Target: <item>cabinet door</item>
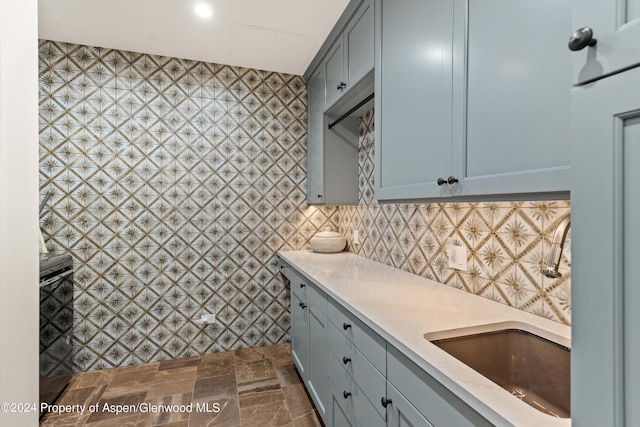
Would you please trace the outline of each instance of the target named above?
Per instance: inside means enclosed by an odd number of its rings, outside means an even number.
[[[397,349],[388,345],[387,360],[387,373],[388,385],[393,384],[411,404],[420,409],[421,413],[435,426],[478,427],[488,427],[493,425],[472,408]]]
[[[319,67],[309,80],[308,85],[308,136],[307,159],[307,199],[310,204],[319,203],[323,203],[324,187],[324,128],[324,110],[325,84],[323,67]]]
[[[573,80],[576,84],[588,82],[636,66],[640,64],[640,0],[573,0],[573,24],[572,31],[582,27],[591,27],[597,41],[596,45],[572,53],[573,59]]]
[[[516,193],[568,192],[570,183],[570,120],[571,57],[566,45],[566,35],[571,27],[571,0],[456,0],[456,44],[454,48],[454,116],[453,129],[454,153],[454,175],[461,183],[452,189],[455,195],[478,195]],[[522,37],[522,34],[535,34],[535,37]],[[495,19],[502,15],[509,19]]]
[[[451,174],[452,86],[453,1],[447,0],[377,0],[376,11],[375,136],[375,186],[376,198],[382,200],[444,196],[448,195],[447,189],[436,185],[438,177],[447,177]]]
[[[306,381],[308,377],[309,349],[309,336],[307,307],[305,299],[299,293],[291,291],[291,354],[302,379]]]
[[[326,316],[317,308],[312,304],[308,304],[309,334],[309,367],[307,384],[309,392],[314,400],[317,409],[322,419],[326,421],[326,412],[329,389],[328,388],[329,375],[328,370],[328,343],[327,320]]]
[[[433,427],[404,397],[391,383],[387,382],[387,399],[392,401],[387,406],[387,427]]]
[[[374,11],[373,0],[366,0],[357,11],[345,29],[343,34],[343,38],[346,59],[345,66],[345,76],[348,87],[354,85],[374,68]]]
[[[572,323],[581,326],[572,330],[571,372],[572,392],[571,412],[573,425],[605,425],[615,427],[640,425],[640,343],[637,336],[640,326],[640,230],[638,222],[640,213],[640,67],[573,89],[572,96],[572,229],[572,281],[577,284],[572,297]]]
[[[343,93],[346,87],[346,83],[344,77],[344,57],[343,40],[340,36],[329,52],[324,62],[326,87],[326,106],[331,106]]]

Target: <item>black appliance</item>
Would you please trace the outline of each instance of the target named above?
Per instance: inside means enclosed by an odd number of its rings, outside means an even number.
[[[73,344],[72,340],[74,287],[73,282],[73,262],[70,255],[41,254],[40,259],[40,320],[39,359],[39,390],[40,402],[53,404],[69,383],[72,373]],[[41,418],[45,413],[40,413]]]

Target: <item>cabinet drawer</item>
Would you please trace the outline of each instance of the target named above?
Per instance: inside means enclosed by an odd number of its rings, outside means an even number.
[[[363,354],[365,354],[368,360],[384,375],[386,375],[386,341],[368,327],[345,309],[333,301],[328,307],[328,317],[330,322]]]
[[[380,399],[385,396],[386,379],[348,339],[338,331],[334,325],[329,325],[329,347],[334,357],[331,357],[330,362],[336,364],[347,372],[355,381],[379,413],[384,417],[386,412],[384,408],[380,403]]]
[[[455,426],[464,427],[493,426],[489,422],[450,391],[392,346],[388,347],[388,381],[399,390],[412,405],[419,409],[420,413],[435,427],[444,427]]]
[[[356,383],[352,377],[340,366],[341,362],[331,355],[331,360],[329,364],[329,370],[332,393],[332,398],[343,410],[349,420],[357,420],[357,424],[364,427],[386,427],[386,419],[375,409],[362,390]],[[378,393],[386,393],[385,387]]]
[[[290,286],[291,292],[295,293],[302,299],[306,301],[306,292],[307,284],[306,280],[302,279],[302,277],[290,267],[285,269],[285,275],[290,282]]]
[[[327,315],[327,298],[325,294],[307,281],[305,281],[306,285],[304,289],[306,289],[306,295],[307,301],[315,305],[322,314]]]
[[[285,262],[281,259],[280,258],[278,259],[280,272],[287,280],[291,280],[290,276],[291,272],[291,267]]]

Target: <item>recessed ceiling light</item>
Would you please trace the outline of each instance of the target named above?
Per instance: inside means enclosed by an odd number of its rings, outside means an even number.
[[[212,16],[212,10],[210,6],[206,4],[202,3],[198,3],[194,8],[195,13],[199,16],[204,18],[208,18]]]

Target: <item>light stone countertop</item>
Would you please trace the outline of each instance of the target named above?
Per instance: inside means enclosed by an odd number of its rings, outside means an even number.
[[[495,425],[544,427],[571,426],[571,420],[556,418],[542,413],[516,398],[502,388],[426,340],[423,334],[462,328],[472,328],[467,333],[480,332],[478,326],[503,322],[517,322],[527,324],[529,330],[570,348],[571,327],[567,326],[443,284],[346,252],[334,254],[324,254],[307,251],[279,251],[278,255],[314,284],[347,309],[461,399]]]

